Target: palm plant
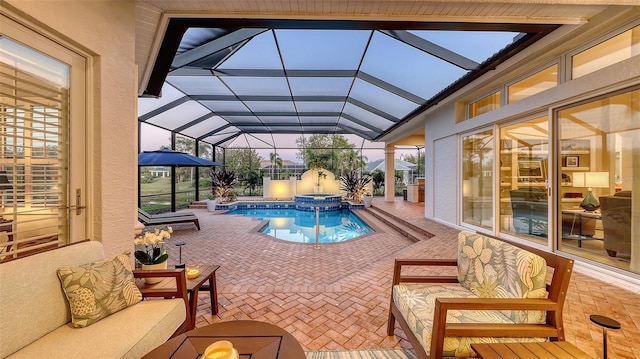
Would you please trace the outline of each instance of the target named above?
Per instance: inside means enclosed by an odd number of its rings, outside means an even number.
[[[368,175],[364,175],[359,178],[356,171],[350,171],[340,177],[341,185],[340,189],[345,193],[345,199],[353,201],[357,203],[362,203],[367,192],[366,186],[372,181],[372,177]]]
[[[236,174],[232,171],[221,170],[217,171],[211,171],[210,175],[212,183],[212,194],[215,198],[219,198],[223,201],[228,200],[235,198],[234,187],[238,180]]]
[[[281,157],[275,152],[274,153],[270,153],[270,160],[271,164],[270,173],[272,179],[275,179],[275,171],[276,165],[279,170],[279,173],[282,169],[283,165],[283,161]]]

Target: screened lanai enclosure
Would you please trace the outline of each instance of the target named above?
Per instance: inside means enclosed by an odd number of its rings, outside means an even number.
[[[554,26],[521,24],[417,23],[392,23],[349,21],[277,21],[210,19],[171,19],[169,23],[147,86],[138,99],[140,151],[170,148],[224,164],[224,170],[235,172],[240,180],[236,188],[237,196],[261,196],[262,177],[284,179],[300,175],[309,168],[311,162],[320,159],[326,169],[338,176],[349,171],[364,173],[367,164],[385,158],[385,148],[395,147],[395,157],[417,165],[410,175],[378,173],[375,193],[380,195],[380,179],[396,181],[396,192],[402,194],[402,185],[424,175],[424,143],[399,144],[380,142],[380,138],[549,32]],[[156,211],[185,207],[193,201],[206,199],[211,191],[210,168],[184,167],[140,167],[139,205],[147,210]],[[176,200],[171,200],[171,182],[175,183]]]

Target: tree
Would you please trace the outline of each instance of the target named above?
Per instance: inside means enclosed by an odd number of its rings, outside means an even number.
[[[175,150],[179,152],[189,153],[190,154],[195,155],[195,139],[190,138],[181,136],[176,136],[175,143]],[[199,142],[198,151],[198,156],[204,158],[210,159],[212,151],[212,146],[208,144],[203,142]]]
[[[271,161],[270,170],[270,175],[272,179],[275,179],[275,171],[276,165],[279,169],[278,174],[282,169],[283,165],[283,161],[281,157],[275,152],[271,153],[270,154],[270,163]]]
[[[384,186],[385,174],[382,170],[378,169],[375,169],[371,174],[372,179],[373,181],[374,193],[382,194],[384,193],[383,186]]]
[[[421,174],[424,167],[424,156],[420,156],[420,151],[418,151],[418,156],[411,154],[404,155],[402,158],[405,161],[411,163],[416,164],[416,172],[419,176]]]
[[[261,170],[260,163],[262,160],[261,156],[254,150],[246,148],[227,148],[225,151],[224,161],[225,169],[236,172],[240,178],[244,178],[247,173],[252,170]]]
[[[248,190],[249,188],[249,195],[253,197],[253,191],[255,190],[258,185],[262,184],[262,174],[263,173],[258,170],[253,169],[246,173],[243,181],[245,185],[245,192],[247,188]]]
[[[326,169],[337,175],[341,175],[350,171],[353,164],[349,159],[358,157],[358,151],[355,150],[355,145],[349,142],[347,138],[342,135],[320,134],[316,134],[306,137],[301,136],[295,141],[298,149],[297,157],[303,160],[306,166],[311,169],[310,163],[318,158],[324,160],[326,164]]]
[[[260,162],[263,160],[255,150],[246,148],[227,148],[225,151],[225,169],[228,171],[233,171],[238,175],[238,180],[245,185],[245,189],[248,189],[252,196],[254,188],[261,183],[261,178],[262,176]]]

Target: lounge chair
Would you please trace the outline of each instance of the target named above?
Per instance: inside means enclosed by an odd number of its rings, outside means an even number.
[[[190,212],[176,212],[157,214],[153,215],[139,208],[138,211],[138,217],[140,222],[146,226],[163,225],[193,222],[199,231],[200,230],[199,219],[194,213]]]

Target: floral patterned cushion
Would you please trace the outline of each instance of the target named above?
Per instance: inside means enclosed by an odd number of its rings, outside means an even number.
[[[475,294],[458,284],[405,284],[394,285],[393,292],[394,301],[411,330],[416,336],[428,354],[430,353],[435,301],[436,297],[447,298],[477,298]],[[475,353],[471,348],[471,343],[524,342],[545,341],[545,338],[507,338],[485,337],[446,337],[444,343],[444,357],[476,357]],[[500,311],[455,311],[447,311],[447,323],[511,323],[513,322]]]
[[[544,258],[520,248],[504,242],[468,231],[463,231],[458,234],[458,279],[460,284],[478,297],[485,298],[546,298],[546,274],[547,266]],[[502,311],[506,316],[516,323],[545,323],[547,313],[538,311]]]
[[[88,326],[116,312],[142,301],[142,295],[135,283],[131,268],[129,255],[123,254],[110,259],[100,261],[77,267],[65,267],[58,269],[57,273],[70,306],[73,326],[78,328]]]

